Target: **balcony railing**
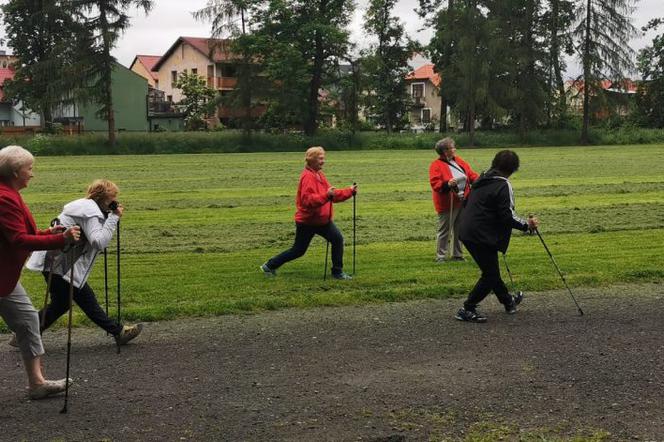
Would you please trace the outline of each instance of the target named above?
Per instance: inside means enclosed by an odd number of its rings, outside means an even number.
[[[413,99],[413,107],[415,107],[420,108],[425,106],[426,104],[423,96],[414,96]]]
[[[208,87],[216,89],[232,89],[236,87],[237,83],[237,77],[208,77],[207,80]]]

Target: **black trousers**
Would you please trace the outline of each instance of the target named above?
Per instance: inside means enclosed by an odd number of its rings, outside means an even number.
[[[95,294],[87,283],[79,289],[74,286],[73,295],[73,299],[90,320],[110,334],[117,335],[122,331],[122,326],[108,316],[98,303]],[[42,332],[48,328],[69,309],[69,290],[70,284],[59,275],[53,273],[50,290],[50,295],[51,301],[46,308],[44,322],[39,326]],[[47,282],[49,272],[42,272]],[[42,317],[42,311],[39,312],[40,322]]]
[[[294,243],[291,248],[268,260],[266,264],[271,269],[276,270],[285,263],[303,256],[306,252],[314,235],[320,235],[331,243],[332,253],[332,266],[331,270],[333,274],[341,274],[343,267],[343,248],[344,246],[342,234],[332,221],[327,224],[322,226],[314,226],[296,223],[296,230]]]
[[[467,242],[463,242],[466,248],[481,270],[481,275],[464,304],[465,309],[474,312],[477,306],[492,290],[503,305],[507,305],[512,302],[512,298],[501,277],[498,259],[498,250],[493,247]]]

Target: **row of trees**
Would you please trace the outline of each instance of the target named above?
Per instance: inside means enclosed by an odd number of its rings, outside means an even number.
[[[372,44],[360,51],[350,40],[349,22],[355,7],[354,0],[209,0],[207,6],[194,14],[197,19],[212,22],[212,37],[232,39],[232,50],[237,56],[237,86],[233,93],[216,99],[232,110],[240,126],[248,131],[256,127],[285,128],[302,127],[307,134],[315,133],[323,117],[334,110],[342,126],[355,130],[359,127],[358,114],[360,107],[388,132],[404,127],[410,103],[405,84],[409,58],[414,50],[423,50],[431,57],[443,79],[440,90],[442,99],[440,129],[445,132],[448,106],[472,136],[478,121],[484,128],[507,123],[524,135],[535,127],[561,127],[569,120],[563,76],[566,56],[576,55],[582,67],[583,118],[582,141],[587,141],[593,110],[603,97],[600,82],[605,79],[620,80],[631,70],[633,54],[627,43],[636,31],[631,23],[632,0],[420,0],[417,12],[434,31],[433,39],[423,49],[409,39],[400,20],[392,14],[396,0],[369,0],[364,19],[364,30]],[[152,7],[152,0],[10,0],[3,10],[9,45],[19,60],[16,78],[7,88],[9,94],[42,114],[47,129],[51,122],[52,109],[69,101],[89,100],[100,104],[99,115],[109,121],[109,140],[114,143],[115,135],[111,83],[114,58],[109,54],[123,31],[129,26],[128,8],[138,7],[147,13]],[[664,40],[660,35],[639,57],[639,67],[644,79],[638,93],[639,122],[662,126],[662,108],[664,67],[661,62]],[[653,19],[648,29],[656,29],[663,21]]]
[[[2,16],[9,46],[18,60],[14,79],[5,84],[7,95],[16,100],[21,100],[26,107],[40,114],[45,130],[50,131],[53,125],[53,112],[55,108],[82,102],[96,103],[99,107],[98,116],[108,121],[109,144],[115,145],[115,121],[112,96],[112,84],[111,77],[116,61],[111,53],[121,35],[129,26],[128,10],[136,6],[147,13],[152,7],[152,0],[10,0],[2,9]]]
[[[582,142],[588,141],[588,129],[595,110],[603,98],[601,82],[607,79],[621,83],[625,76],[634,72],[634,54],[627,43],[637,33],[631,22],[633,0],[420,0],[417,13],[434,32],[433,38],[425,48],[443,79],[440,92],[442,99],[440,129],[445,132],[448,106],[472,135],[478,121],[485,127],[507,122],[524,135],[535,127],[563,127],[569,119],[563,75],[566,69],[566,56],[576,56],[583,71],[578,84],[582,86],[583,110]],[[374,44],[359,53],[349,41],[348,21],[355,5],[352,0],[209,0],[207,7],[195,14],[198,18],[212,21],[212,34],[217,37],[233,37],[234,48],[248,62],[259,59],[264,70],[254,72],[253,79],[238,87],[236,94],[246,98],[235,103],[269,103],[265,119],[273,125],[301,124],[308,135],[317,129],[321,112],[320,90],[325,89],[341,105],[343,123],[352,128],[358,127],[357,110],[361,106],[389,131],[402,127],[409,104],[404,83],[409,57],[417,46],[405,35],[402,23],[392,15],[396,0],[370,0],[364,18],[364,30]],[[662,74],[655,70],[643,75],[648,79]],[[641,56],[641,65],[653,58],[649,53]],[[351,67],[345,71],[338,68],[342,64]],[[651,95],[644,92],[641,102]]]

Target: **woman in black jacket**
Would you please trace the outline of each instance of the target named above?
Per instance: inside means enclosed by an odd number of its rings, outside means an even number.
[[[524,297],[521,292],[511,295],[501,278],[498,260],[498,252],[506,253],[513,228],[523,231],[534,231],[538,225],[538,220],[532,217],[525,221],[517,216],[514,210],[514,198],[512,188],[508,178],[519,169],[519,158],[514,151],[504,150],[497,153],[492,162],[491,169],[485,173],[474,183],[460,222],[460,239],[479,267],[482,273],[461,309],[456,313],[455,318],[462,321],[477,322],[486,322],[486,317],[476,311],[477,306],[492,290],[505,308],[506,312],[511,314],[516,312],[516,307]]]

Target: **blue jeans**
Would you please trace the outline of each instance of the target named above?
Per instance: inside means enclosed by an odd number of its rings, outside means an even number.
[[[331,243],[332,253],[332,274],[336,275],[342,273],[343,263],[343,235],[332,221],[327,224],[322,226],[307,225],[296,223],[296,230],[294,243],[291,248],[268,260],[266,264],[270,269],[275,270],[287,262],[297,259],[305,254],[314,235],[319,235]]]

